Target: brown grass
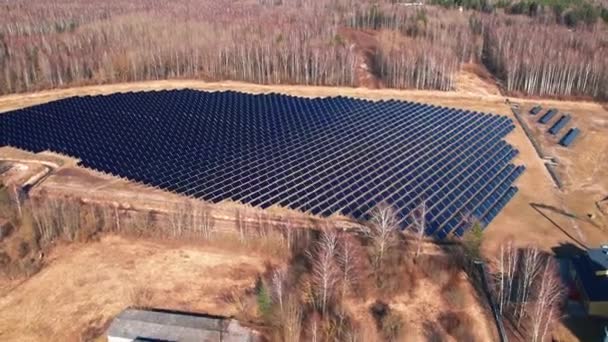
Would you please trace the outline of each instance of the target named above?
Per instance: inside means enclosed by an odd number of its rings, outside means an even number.
[[[83,244],[76,243],[55,248],[48,257],[48,265],[39,273],[20,285],[10,285],[7,280],[1,280],[0,309],[4,314],[0,317],[0,340],[20,341],[59,340],[66,341],[77,340],[93,320],[107,321],[128,306],[154,307],[178,310],[193,311],[230,316],[239,313],[239,307],[221,300],[222,295],[229,287],[243,292],[254,285],[257,274],[264,271],[266,260],[256,256],[238,255],[215,248],[183,245],[177,246],[144,239],[137,241],[115,236],[105,236],[100,241]]]

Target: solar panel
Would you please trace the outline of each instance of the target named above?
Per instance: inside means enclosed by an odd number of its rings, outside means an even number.
[[[538,105],[534,107],[530,110],[529,114],[530,113],[531,115],[535,115],[539,113],[542,109],[543,108],[539,105]]]
[[[571,119],[570,115],[562,115],[554,125],[550,128],[548,132],[552,135],[556,135],[561,129],[567,125],[567,124]]]
[[[548,123],[558,111],[555,109],[549,109],[538,121],[539,123],[544,124]]]
[[[336,97],[310,99],[277,94],[252,95],[232,91],[208,92],[189,90],[172,90],[69,98],[0,115],[0,143],[36,152],[51,150],[79,158],[83,166],[177,193],[213,202],[232,200],[264,208],[277,205],[322,216],[341,214],[360,220],[368,220],[374,207],[384,201],[398,209],[400,226],[407,227],[411,210],[425,200],[429,208],[427,233],[442,237],[467,231],[462,217],[474,215],[485,224],[489,224],[503,206],[514,181],[524,169],[510,164],[517,153],[503,138],[515,127],[507,117],[404,101],[374,101]]]
[[[559,142],[559,144],[565,147],[569,147],[580,133],[580,130],[577,128],[571,128],[562,138]]]

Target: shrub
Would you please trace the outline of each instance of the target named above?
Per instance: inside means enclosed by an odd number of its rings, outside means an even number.
[[[269,319],[271,315],[272,311],[272,301],[269,293],[266,286],[263,281],[259,281],[257,289],[257,301],[258,309],[261,315],[265,319]]]
[[[448,304],[453,308],[463,308],[466,304],[466,292],[464,288],[459,285],[450,287],[446,287],[443,293],[443,295]]]
[[[377,300],[370,308],[372,314],[376,321],[378,328],[381,333],[384,340],[389,341],[397,341],[401,335],[404,323],[400,315],[390,309],[389,305],[381,301]]]
[[[11,262],[11,258],[10,257],[6,252],[2,251],[0,251],[0,269],[5,269],[9,266]]]
[[[439,317],[439,322],[449,335],[451,335],[455,340],[460,341],[472,341],[476,340],[475,336],[472,332],[475,328],[474,323],[471,317],[465,312],[454,312],[450,311],[446,313],[442,313]]]
[[[481,247],[483,240],[483,229],[482,225],[478,222],[474,222],[470,228],[466,232],[463,237],[463,243],[467,257],[471,260],[477,260],[481,259]]]
[[[600,16],[604,22],[608,24],[608,9],[603,7],[602,7],[600,11]]]

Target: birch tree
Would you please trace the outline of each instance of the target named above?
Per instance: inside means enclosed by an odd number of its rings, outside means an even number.
[[[552,258],[546,260],[543,264],[539,273],[539,279],[535,282],[533,292],[534,301],[531,306],[530,318],[531,326],[531,342],[538,342],[546,341],[548,334],[560,315],[560,307],[564,298],[565,290],[559,275],[559,269],[556,261]]]
[[[424,241],[426,229],[427,224],[426,219],[428,208],[424,200],[417,206],[419,207],[415,208],[410,216],[411,220],[411,223],[407,231],[413,236],[416,247],[415,258],[417,258],[420,254]]]
[[[397,234],[399,228],[397,216],[394,208],[387,203],[383,202],[378,205],[372,212],[372,217],[369,226],[368,235],[374,245],[375,251],[375,262],[376,268],[380,266],[388,249],[392,248],[397,242],[398,237]]]
[[[337,250],[337,235],[333,232],[323,232],[319,240],[315,242],[313,248],[307,253],[312,265],[311,275],[312,279],[313,289],[315,296],[315,304],[322,314],[325,315],[328,307],[335,297],[336,287],[340,279],[340,271],[336,263],[335,258]]]

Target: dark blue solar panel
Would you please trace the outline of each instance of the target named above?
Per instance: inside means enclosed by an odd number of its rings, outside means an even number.
[[[548,123],[555,115],[558,111],[555,109],[549,109],[538,121],[539,123],[544,124]]]
[[[556,135],[571,119],[570,115],[562,115],[554,125],[550,128],[548,132],[552,135]]]
[[[529,114],[530,113],[531,115],[535,115],[539,113],[542,109],[543,108],[539,105],[538,105],[534,107],[530,110]]]
[[[580,133],[580,130],[577,128],[572,128],[563,136],[559,142],[559,144],[565,147],[569,147]]]
[[[510,190],[521,169],[509,164],[517,152],[502,139],[514,128],[512,121],[506,117],[416,103],[390,100],[377,102],[340,97],[308,99],[276,94],[254,95],[230,91],[206,92],[191,90],[173,90],[69,98],[0,115],[0,144],[13,146],[36,152],[50,150],[78,157],[83,166],[123,177],[152,186],[209,201],[235,200],[264,208],[277,205],[326,216],[338,213],[364,220],[378,203],[386,201],[398,210],[402,227],[407,227],[411,210],[424,199],[429,207],[429,233],[442,237],[466,231],[463,217],[474,216],[487,225],[508,201]]]

